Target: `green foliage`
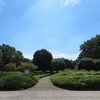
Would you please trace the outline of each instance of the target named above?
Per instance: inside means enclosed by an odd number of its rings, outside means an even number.
[[[100,72],[96,72],[90,71],[92,72],[82,71],[69,71],[65,72],[62,72],[51,76],[51,81],[52,81],[54,85],[67,89],[76,90],[100,90]]]
[[[25,76],[30,78],[36,82],[37,84],[38,80],[35,78],[34,77],[34,76],[30,74],[22,74]]]
[[[5,65],[11,63],[9,62],[13,63],[17,63],[16,64],[23,59],[22,53],[21,52],[16,50],[15,48],[8,45],[2,44],[4,45],[0,45],[0,65],[1,69],[0,67],[1,71]]]
[[[0,72],[0,79],[3,77],[8,76],[10,74],[7,72]]]
[[[56,58],[58,59],[53,59],[51,64],[52,68],[52,70],[57,71],[64,70],[66,68],[66,64],[63,58]]]
[[[74,66],[73,61],[67,60],[69,59],[63,59],[65,60],[66,68],[73,69],[74,69]]]
[[[79,59],[81,59],[85,57],[89,57],[95,59],[100,59],[100,35],[95,36],[97,37],[92,38],[89,40],[88,40],[81,45],[80,48],[81,52],[79,56]]]
[[[3,76],[0,80],[0,90],[20,90],[25,89],[31,87],[37,83],[37,81],[34,77],[30,75],[18,74],[12,74],[8,75],[4,77]]]
[[[83,69],[90,70],[94,70],[94,66],[93,59],[91,58],[86,57],[82,59],[81,59],[77,65],[78,67],[78,69]]]
[[[76,68],[80,70],[80,69],[91,70],[99,71],[100,69],[100,59],[93,59],[88,57],[84,57],[86,58],[81,59],[76,66]]]
[[[50,76],[50,72],[49,74],[47,74],[35,75],[34,77],[38,79],[48,76]]]
[[[10,64],[6,64],[3,69],[3,70],[7,72],[12,71],[16,71],[16,64],[14,63],[8,63]]]
[[[51,69],[50,65],[51,67],[52,54],[48,51],[44,49],[43,49],[36,51],[34,54],[33,63],[37,66],[38,66],[39,71],[40,70],[43,70],[44,73],[46,70],[51,70]]]
[[[38,66],[33,65],[35,64],[25,62],[24,63],[20,63],[22,64],[16,69],[19,71],[24,72],[25,70],[26,69],[27,69],[32,72],[33,71],[38,68],[36,67]]]
[[[93,60],[95,68],[94,69],[94,70],[99,71],[100,69],[100,59],[97,59]]]
[[[34,71],[35,76],[36,75],[39,75],[44,74],[43,71]]]

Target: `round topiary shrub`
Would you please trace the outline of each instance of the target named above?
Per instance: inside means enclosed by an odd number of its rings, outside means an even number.
[[[100,59],[95,59],[94,62],[95,69],[93,70],[99,71],[100,69]]]
[[[37,80],[33,77],[31,75],[31,79],[30,76],[26,75],[28,76],[21,74],[11,74],[9,75],[4,77],[0,79],[0,90],[20,90],[25,89],[31,87],[37,83]]]
[[[51,66],[53,71],[57,71],[64,70],[66,68],[66,64],[64,59],[62,58],[55,58],[57,59],[53,59],[51,63]]]
[[[81,59],[77,65],[78,69],[81,70],[79,69],[84,69],[90,71],[90,70],[94,70],[94,63],[92,58],[86,57],[82,59]]]

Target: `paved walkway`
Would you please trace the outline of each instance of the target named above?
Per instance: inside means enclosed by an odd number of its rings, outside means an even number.
[[[53,85],[51,81],[50,80],[50,75],[49,77],[41,78],[37,84],[32,88],[28,89],[31,91],[53,91],[58,90],[56,91],[60,90],[64,90]]]
[[[21,91],[0,91],[0,100],[100,100],[100,91],[73,91],[61,89],[54,86],[53,85],[50,81],[50,77],[46,77],[41,79],[40,79],[38,83],[34,87]]]

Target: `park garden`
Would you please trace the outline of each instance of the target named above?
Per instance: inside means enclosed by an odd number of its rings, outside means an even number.
[[[22,52],[15,49],[15,48],[5,44],[0,45],[0,90],[21,90],[26,89],[32,87],[36,84],[37,84],[38,80],[43,77],[50,76],[51,81],[54,85],[59,87],[62,88],[72,90],[100,90],[100,35],[96,35],[96,36],[85,42],[80,46],[80,52],[79,57],[75,60],[70,60],[63,58],[53,58],[52,54],[47,50],[45,49],[37,50],[33,55],[33,59],[31,60],[23,57],[23,56]]]

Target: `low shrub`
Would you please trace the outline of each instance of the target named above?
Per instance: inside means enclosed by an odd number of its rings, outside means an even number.
[[[17,71],[15,72],[0,72],[0,78],[7,76],[11,74],[22,74],[22,73]]]
[[[17,70],[23,72],[28,69],[31,73],[32,72],[36,69],[37,69],[37,66],[33,65],[35,64],[24,62],[26,63],[21,63],[21,64],[18,68],[17,66]]]
[[[3,77],[8,76],[10,74],[7,72],[0,72],[0,79]]]
[[[54,85],[67,89],[76,90],[100,90],[100,72],[96,72],[90,71],[92,72],[82,71],[77,72],[79,71],[73,72],[75,71],[70,71],[68,72],[62,72],[51,76],[51,81],[52,81]]]
[[[43,71],[34,71],[35,76],[36,75],[39,75],[44,74]]]
[[[16,69],[16,64],[14,63],[8,63],[10,64],[6,64],[3,69],[3,70],[7,72],[11,71],[15,71]]]
[[[50,74],[43,74],[39,75],[35,75],[34,77],[36,77],[38,79],[48,76],[50,76]]]
[[[35,77],[30,74],[22,74],[25,76],[30,78],[36,82],[37,84],[38,81]]]
[[[26,74],[28,75],[24,74],[11,74],[6,76],[1,78],[0,81],[0,90],[20,90],[25,89],[31,87],[37,83],[37,81],[33,76]]]

